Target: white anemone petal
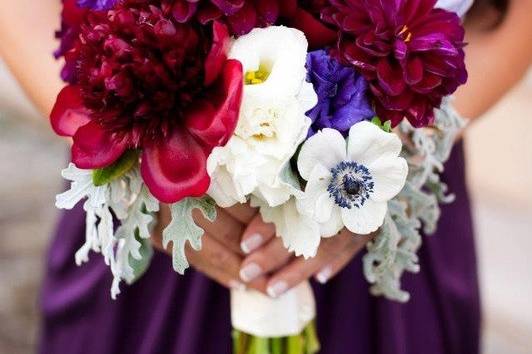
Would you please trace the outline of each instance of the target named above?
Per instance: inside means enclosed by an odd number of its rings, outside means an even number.
[[[374,191],[370,196],[371,199],[378,202],[385,202],[392,199],[401,191],[404,186],[408,172],[408,165],[405,159],[397,157],[393,158],[380,159],[368,166],[369,170],[374,182]]]
[[[335,236],[341,231],[344,226],[342,219],[341,212],[341,208],[334,204],[332,209],[330,219],[325,222],[320,224],[320,233],[323,238],[327,238]]]
[[[298,159],[298,169],[301,175],[305,180],[309,180],[311,173],[315,166],[320,165],[330,170],[346,158],[346,143],[344,137],[336,130],[327,128],[318,132],[304,143],[301,149]]]
[[[341,213],[343,222],[348,230],[356,234],[365,235],[375,231],[381,226],[382,226],[387,209],[387,203],[383,202],[377,202],[370,199],[365,201],[364,205],[359,208],[353,207],[350,209],[342,208]]]
[[[350,130],[348,142],[348,150],[347,155],[350,160],[355,161],[366,166],[379,159],[387,159],[397,157],[401,151],[402,145],[401,141],[397,135],[393,133],[389,133],[385,132],[374,124],[366,121],[355,124]]]

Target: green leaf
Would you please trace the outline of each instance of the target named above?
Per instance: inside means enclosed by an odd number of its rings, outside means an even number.
[[[139,237],[138,231],[137,230],[135,237],[137,241],[141,243],[141,246],[139,250],[141,257],[140,259],[135,259],[130,253],[129,258],[129,264],[133,269],[134,275],[134,279],[127,283],[132,284],[142,277],[149,267],[152,258],[154,253],[153,248],[149,239],[143,239]]]
[[[186,198],[181,201],[170,206],[172,218],[170,223],[163,232],[163,245],[166,249],[171,241],[172,243],[173,269],[182,275],[189,266],[185,253],[185,247],[187,240],[193,249],[197,250],[201,250],[201,236],[205,233],[201,227],[197,226],[193,218],[192,213],[194,209],[199,209],[205,217],[212,222],[215,220],[217,215],[215,202],[208,196],[203,198]]]
[[[114,180],[122,176],[132,169],[138,162],[138,152],[135,150],[128,150],[114,163],[110,166],[101,169],[97,169],[93,171],[93,182],[95,186],[102,186],[109,183]]]
[[[383,123],[380,119],[379,117],[375,116],[370,122],[376,125],[384,131],[389,133],[393,130],[392,129],[391,121],[389,120]]]

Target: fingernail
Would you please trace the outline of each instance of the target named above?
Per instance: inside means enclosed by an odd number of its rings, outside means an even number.
[[[262,236],[259,234],[254,234],[252,235],[241,242],[241,248],[244,253],[247,254],[251,253],[253,251],[258,248],[262,245],[264,240]]]
[[[288,284],[284,281],[280,281],[268,286],[267,291],[268,295],[273,298],[277,298],[283,294],[288,290]]]
[[[230,289],[241,290],[245,290],[246,288],[245,284],[242,283],[242,282],[235,280],[230,280],[228,284]]]
[[[249,263],[240,270],[240,275],[241,279],[245,282],[249,282],[256,278],[260,275],[262,274],[262,270],[260,266],[258,264],[254,263]]]
[[[318,282],[322,284],[326,284],[328,282],[332,275],[332,268],[329,266],[327,266],[321,270],[315,277],[315,278]]]

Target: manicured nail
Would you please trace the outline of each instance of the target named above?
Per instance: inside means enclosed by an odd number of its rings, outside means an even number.
[[[322,284],[326,284],[328,282],[332,275],[332,267],[328,266],[325,266],[315,277],[315,278],[318,282]]]
[[[258,264],[254,263],[249,263],[240,270],[240,275],[241,279],[245,282],[249,282],[256,278],[260,275],[262,274],[262,270],[260,266]]]
[[[284,281],[280,281],[268,286],[267,291],[268,295],[273,298],[277,298],[283,294],[288,290],[288,284]]]
[[[247,254],[251,253],[253,251],[258,248],[262,245],[264,240],[262,236],[259,234],[254,234],[252,235],[241,242],[241,248],[244,253]]]
[[[230,280],[228,284],[230,289],[241,290],[245,290],[246,288],[246,287],[242,282],[235,280]]]

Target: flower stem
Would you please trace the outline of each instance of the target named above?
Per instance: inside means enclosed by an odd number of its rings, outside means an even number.
[[[310,322],[299,335],[284,337],[268,338],[255,336],[236,330],[233,331],[233,354],[315,354],[319,352],[320,346],[317,336],[314,322]]]

